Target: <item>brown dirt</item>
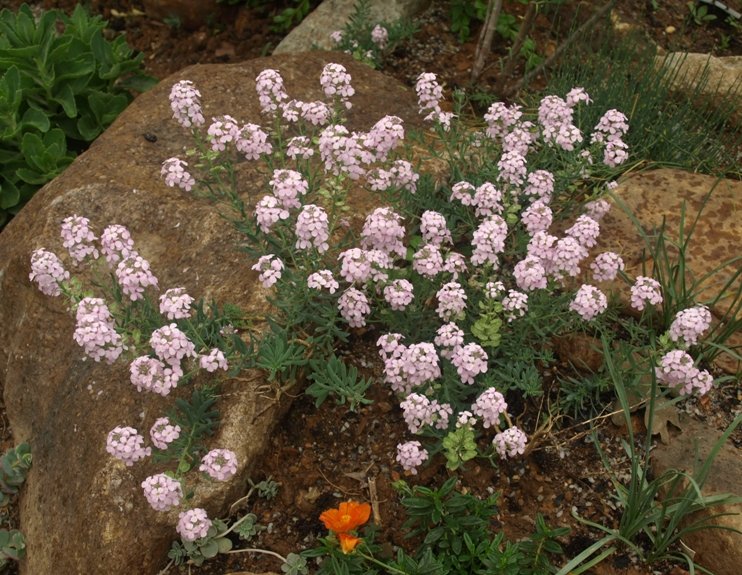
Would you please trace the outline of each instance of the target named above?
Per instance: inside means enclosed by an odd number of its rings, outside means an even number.
[[[412,485],[440,486],[450,474],[439,455],[416,476],[405,476],[394,460],[397,443],[409,440],[396,398],[384,387],[380,361],[373,342],[376,337],[374,331],[357,335],[346,351],[363,376],[374,378],[368,395],[374,402],[355,415],[330,400],[316,409],[312,398],[300,394],[262,460],[257,463],[252,479],[257,482],[270,477],[281,484],[276,499],[252,499],[245,509],[256,514],[260,524],[270,528],[249,544],[285,554],[312,547],[316,537],[324,534],[318,515],[343,500],[369,501],[368,478],[376,480],[381,523],[380,541],[413,550],[401,528],[406,516],[390,483],[403,477]],[[591,520],[615,526],[618,517],[609,503],[613,489],[584,427],[564,420],[534,446],[529,457],[505,462],[495,469],[486,462],[469,464],[456,488],[481,496],[501,491],[499,520],[492,530],[502,529],[511,541],[531,535],[539,511],[551,526],[568,525],[573,531],[562,541],[569,559],[601,536],[573,519],[572,510]],[[144,70],[160,79],[192,64],[237,62],[267,54],[283,37],[269,30],[272,11],[223,6],[210,24],[196,31],[169,28],[164,22],[141,16],[115,16],[145,10],[138,0],[88,0],[88,10],[109,20],[110,38],[125,32],[129,45],[145,54]],[[447,2],[436,0],[421,19],[421,32],[411,43],[398,47],[383,70],[411,86],[421,71],[436,72],[447,89],[467,86],[479,27],[473,26],[472,40],[462,44],[450,30]],[[680,48],[723,56],[742,54],[742,35],[720,18],[702,27],[688,22],[686,0],[658,0],[659,8],[654,11],[650,0],[623,0],[614,11],[619,21],[638,27],[665,49]],[[274,558],[253,554],[231,554],[184,572],[199,574],[223,574],[240,571],[280,571],[280,566]],[[735,389],[713,390],[708,400],[690,400],[688,407],[696,417],[712,419],[720,428],[729,423],[729,415],[740,402]],[[554,27],[546,16],[537,17],[534,36],[539,54],[549,54],[574,18],[576,2],[567,2],[562,10],[561,24]],[[622,552],[587,572],[597,575],[642,575],[652,572]],[[524,428],[531,433],[545,406],[508,396]],[[620,457],[622,431],[604,420],[601,430],[601,441],[609,456]],[[71,13],[75,0],[41,0],[43,9],[59,8]],[[484,90],[497,80],[495,65],[481,76]],[[0,437],[4,450],[13,444],[4,417]],[[526,7],[517,2],[505,4],[508,12],[522,16]],[[10,516],[0,516],[7,526],[18,525],[11,506]],[[18,8],[20,0],[0,0],[0,7]],[[546,400],[556,400],[558,388],[547,389]],[[742,12],[741,0],[729,0],[730,6]],[[277,12],[290,3],[285,0],[272,5]],[[675,566],[659,565],[659,573],[669,573]],[[505,56],[504,47],[495,46],[495,56]],[[638,432],[643,432],[641,420],[634,421]],[[583,19],[587,17],[586,3],[581,3]]]

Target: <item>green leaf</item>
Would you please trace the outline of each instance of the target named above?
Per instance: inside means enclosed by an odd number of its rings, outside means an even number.
[[[74,95],[69,84],[64,84],[57,94],[52,100],[62,105],[66,115],[71,118],[77,117],[78,113],[77,106]]]
[[[93,141],[102,131],[96,120],[90,112],[78,119],[77,128],[80,134],[85,141]]]
[[[47,176],[36,171],[24,168],[22,168],[17,170],[17,175],[25,182],[31,184],[36,184],[43,185],[54,178],[47,177]]]
[[[21,128],[32,127],[43,133],[47,132],[50,128],[50,121],[46,114],[40,110],[35,108],[29,108],[24,114],[21,120]]]
[[[191,466],[187,461],[183,460],[184,461],[181,461],[178,467],[178,472],[182,474],[186,473],[190,470]]]
[[[209,539],[205,544],[199,547],[199,550],[205,558],[211,558],[216,556],[219,552],[219,544],[213,539]]]
[[[117,84],[117,86],[124,89],[133,90],[142,93],[147,91],[159,83],[158,79],[146,74],[137,74],[123,80]]]
[[[219,553],[226,553],[231,550],[233,545],[231,540],[225,537],[221,537],[216,540],[217,544]]]
[[[20,199],[20,194],[18,188],[10,182],[5,181],[0,189],[0,209],[7,209],[17,205]]]

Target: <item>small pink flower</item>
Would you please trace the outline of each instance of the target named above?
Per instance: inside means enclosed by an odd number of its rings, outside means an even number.
[[[452,364],[457,367],[457,371],[463,383],[471,385],[474,384],[474,379],[478,374],[487,372],[488,368],[488,356],[484,350],[476,343],[471,343],[457,349],[453,354],[451,358]]]
[[[257,263],[252,266],[251,269],[261,272],[258,279],[262,284],[264,288],[269,288],[275,284],[281,277],[281,272],[285,267],[282,261],[276,256],[271,254],[260,257]]]
[[[199,357],[199,363],[200,367],[211,373],[215,371],[219,368],[225,371],[229,369],[228,363],[222,351],[217,348],[213,348],[208,355]]]
[[[206,511],[198,508],[179,513],[179,520],[176,529],[184,541],[192,542],[207,535],[210,527],[212,526],[212,521],[208,519]]]
[[[523,455],[527,441],[527,437],[523,431],[516,427],[512,427],[496,435],[493,441],[496,450],[502,459],[509,457],[513,457],[519,454]]]
[[[576,311],[585,321],[589,321],[607,309],[607,298],[602,292],[593,286],[587,284],[580,287],[569,307],[570,311]]]
[[[165,450],[167,449],[170,443],[179,438],[181,429],[179,425],[171,425],[167,416],[156,420],[150,431],[150,435],[152,442],[158,449]]]
[[[186,293],[183,287],[168,289],[164,294],[160,296],[160,314],[166,315],[167,320],[188,318],[190,315],[190,307],[194,299]]]
[[[351,327],[362,327],[366,325],[365,318],[371,311],[366,296],[360,291],[354,288],[350,288],[342,294],[338,300],[338,308],[342,316],[349,323]]]
[[[182,487],[180,482],[163,473],[147,477],[141,485],[143,489],[145,497],[154,510],[159,511],[168,511],[173,507],[177,507],[183,497]]]
[[[400,463],[405,471],[410,471],[412,475],[417,475],[417,469],[429,456],[427,450],[423,449],[421,443],[417,441],[411,441],[403,444],[397,444],[397,452],[396,461]]]
[[[32,271],[29,277],[29,281],[36,281],[40,291],[46,295],[56,297],[61,294],[60,283],[67,281],[70,277],[69,272],[65,270],[59,258],[53,253],[41,248],[34,251],[31,258],[31,265]]]
[[[391,304],[392,310],[397,310],[402,311],[414,300],[413,285],[408,281],[403,279],[393,280],[393,282],[384,288],[384,296],[386,301]]]
[[[199,470],[205,473],[215,480],[224,481],[236,474],[237,470],[237,458],[235,453],[229,450],[223,449],[216,449],[209,452],[202,458]]]
[[[634,284],[631,288],[631,306],[640,311],[644,309],[646,302],[655,306],[661,304],[663,300],[660,283],[652,278],[642,276],[638,276]]]
[[[108,434],[106,451],[117,459],[124,462],[128,466],[132,466],[133,463],[151,454],[151,447],[143,448],[144,437],[138,434],[136,429],[129,427],[117,427]]]
[[[334,278],[330,270],[321,270],[312,274],[307,279],[307,283],[308,287],[320,290],[324,288],[327,288],[330,294],[334,294],[339,287],[339,283]]]

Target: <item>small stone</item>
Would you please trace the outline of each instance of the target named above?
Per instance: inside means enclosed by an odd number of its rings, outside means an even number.
[[[673,26],[667,26],[665,30],[666,34],[673,34],[676,30],[677,29]]]

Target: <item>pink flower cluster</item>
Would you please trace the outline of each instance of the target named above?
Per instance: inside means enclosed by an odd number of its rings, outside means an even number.
[[[586,215],[598,222],[603,218],[603,216],[609,212],[611,208],[611,204],[603,199],[599,199],[588,202],[584,205]]]
[[[405,229],[401,222],[403,218],[388,207],[376,208],[373,213],[366,217],[363,229],[361,233],[361,246],[365,249],[377,249],[389,255],[396,253],[400,257],[406,256],[406,249],[401,241],[405,235]]]
[[[285,91],[283,81],[278,71],[271,69],[264,69],[256,78],[256,89],[261,107],[263,113],[275,117],[278,104],[289,98]]]
[[[62,224],[61,229],[61,235],[64,241],[62,246],[67,248],[71,257],[77,263],[82,263],[88,256],[92,256],[93,259],[97,259],[99,255],[97,248],[89,243],[96,240],[97,238],[89,227],[89,219],[75,215],[65,218]]]
[[[151,273],[149,262],[143,259],[137,252],[133,251],[118,264],[115,273],[124,294],[128,296],[133,302],[144,298],[143,293],[145,288],[149,286],[158,287],[158,279]]]
[[[190,315],[190,307],[194,299],[186,293],[183,287],[169,289],[164,294],[160,296],[160,314],[166,315],[168,320],[188,318]]]
[[[133,463],[151,454],[151,447],[143,448],[144,437],[138,434],[136,429],[129,427],[117,427],[107,435],[107,452],[119,460],[124,462],[128,466],[132,466]]]
[[[655,373],[658,381],[674,387],[680,387],[680,395],[691,395],[696,389],[699,395],[704,395],[712,388],[713,378],[707,370],[701,371],[695,367],[692,357],[686,352],[682,350],[673,350],[664,355],[655,369]]]
[[[436,82],[437,74],[429,73],[422,73],[418,78],[416,84],[416,92],[418,97],[419,113],[427,115],[426,120],[435,114],[439,114],[441,111],[439,103],[443,96],[442,91],[442,87]]]
[[[276,197],[269,195],[265,195],[257,204],[255,210],[256,220],[260,228],[263,233],[269,233],[272,226],[280,220],[284,220],[289,218],[289,212]]]
[[[400,463],[405,471],[409,471],[413,475],[417,474],[417,467],[427,460],[429,456],[427,450],[421,448],[422,446],[420,442],[416,441],[412,441],[402,444],[398,444],[397,447],[398,452],[395,460]]]
[[[363,145],[369,150],[374,152],[375,156],[378,161],[386,161],[390,151],[396,148],[399,142],[404,139],[405,132],[402,126],[403,120],[396,116],[386,116],[375,124],[369,132],[363,138]]]
[[[436,310],[439,316],[445,321],[449,321],[453,319],[463,319],[464,313],[466,306],[467,295],[459,283],[455,282],[450,282],[443,285],[436,295],[439,303]]]
[[[527,171],[526,166],[527,162],[525,157],[520,154],[516,151],[510,151],[502,154],[498,163],[498,180],[504,180],[514,186],[520,186],[525,180]]]
[[[259,160],[262,154],[270,155],[273,149],[271,144],[268,140],[268,135],[261,129],[259,125],[248,123],[243,126],[236,135],[235,145],[237,150],[245,155],[246,160]]]
[[[595,281],[614,281],[619,270],[624,270],[625,266],[621,257],[617,254],[613,252],[605,252],[598,255],[589,267],[593,270],[593,277]]]
[[[566,274],[573,277],[580,273],[579,263],[588,256],[588,250],[581,244],[579,240],[569,236],[567,236],[556,241],[556,245],[553,249],[551,267],[549,273],[554,274],[555,277],[560,278]]]
[[[544,204],[549,204],[553,195],[555,179],[553,174],[545,170],[537,170],[527,175],[527,184],[522,192],[526,195],[534,196]]]
[[[197,508],[179,513],[179,520],[176,529],[184,541],[192,542],[207,535],[209,530],[212,525],[212,521],[208,517],[206,511],[200,508]]]
[[[596,127],[592,137],[592,142],[604,145],[604,164],[614,168],[624,162],[628,159],[628,146],[621,140],[629,128],[626,116],[617,110],[613,109],[606,112]]]
[[[392,310],[397,310],[402,311],[414,300],[413,285],[409,281],[402,279],[395,280],[384,288],[384,296],[386,301],[391,304]]]
[[[147,477],[141,485],[143,489],[145,497],[154,510],[159,511],[168,511],[173,507],[177,507],[183,497],[182,487],[180,482],[163,473]]]
[[[334,294],[339,287],[339,283],[334,278],[330,270],[321,270],[312,274],[307,279],[307,285],[311,288],[320,290],[324,288],[327,288],[330,294]]]
[[[711,313],[706,306],[701,305],[679,311],[670,327],[669,334],[671,339],[677,343],[680,339],[687,346],[696,344],[699,338],[710,326],[712,319]]]
[[[503,395],[492,386],[482,393],[471,407],[473,413],[482,418],[484,427],[486,428],[498,426],[502,414],[506,413],[507,409],[507,404]]]
[[[637,276],[635,283],[631,288],[631,306],[640,311],[644,309],[646,303],[656,306],[662,303],[663,299],[660,283],[652,278],[641,276]]]
[[[551,226],[553,218],[552,210],[541,201],[534,201],[521,215],[521,222],[531,236],[540,231],[545,231]]]
[[[132,384],[136,386],[138,391],[151,391],[164,396],[168,395],[171,389],[177,387],[178,382],[183,373],[182,368],[178,365],[170,365],[169,367],[158,359],[147,356],[141,356],[133,361],[130,365],[130,380]]]
[[[375,157],[364,147],[361,140],[364,136],[355,133],[350,134],[346,128],[341,125],[332,125],[324,129],[319,136],[319,149],[321,157],[325,164],[325,171],[330,171],[336,175],[343,174],[354,180],[358,179],[365,173],[365,169],[360,165],[371,163]]]
[[[298,199],[298,195],[306,195],[309,185],[307,181],[303,179],[302,175],[298,172],[291,170],[281,169],[275,171],[272,179],[269,183],[273,188],[274,196],[280,200],[285,209],[299,208],[301,205]]]
[[[266,289],[274,285],[281,277],[281,272],[285,267],[281,259],[271,253],[260,257],[257,263],[250,268],[260,272],[258,279]]]
[[[228,363],[222,351],[217,348],[210,349],[209,355],[201,356],[199,359],[199,363],[200,367],[211,373],[215,371],[219,368],[225,371],[229,369]]]
[[[523,431],[516,427],[512,427],[502,432],[497,434],[493,441],[495,449],[502,459],[515,456],[524,453],[527,442],[527,436]]]
[[[338,308],[343,318],[346,319],[351,327],[362,327],[366,325],[365,318],[371,311],[366,295],[362,292],[354,288],[349,288],[342,294],[338,300]]]
[[[387,29],[379,24],[377,24],[372,31],[371,36],[373,42],[377,44],[380,49],[384,49],[388,40],[388,33]]]
[[[451,358],[463,344],[464,340],[464,332],[454,323],[449,323],[444,325],[437,330],[437,335],[434,340],[435,345],[443,348],[440,353],[441,356],[445,358]]]
[[[522,290],[529,291],[536,289],[545,289],[547,285],[546,271],[541,262],[541,259],[533,255],[529,255],[514,266],[514,275],[517,287]]]
[[[438,212],[427,210],[422,215],[420,223],[420,229],[424,243],[436,246],[440,246],[444,243],[453,243],[451,233],[447,228],[445,217]]]
[[[305,160],[313,156],[314,152],[313,148],[310,145],[311,143],[308,137],[302,136],[298,136],[290,139],[287,143],[287,156],[295,160],[299,157]]]
[[[325,66],[320,77],[320,82],[325,94],[329,98],[335,98],[348,109],[353,106],[348,100],[355,92],[350,83],[351,77],[344,66],[334,63],[330,63]]]
[[[503,210],[502,199],[502,192],[489,182],[485,182],[476,189],[472,203],[476,206],[475,213],[476,217],[487,217],[496,214],[502,214]]]
[[[451,363],[457,367],[457,372],[461,378],[463,383],[473,385],[475,376],[481,373],[486,373],[488,366],[488,356],[481,346],[475,343],[470,343],[462,347],[457,348],[453,353],[451,359]]]
[[[588,215],[580,215],[573,226],[566,230],[567,235],[575,239],[583,246],[587,248],[591,248],[597,244],[597,239],[600,232],[600,227],[597,221]]]
[[[420,274],[428,279],[431,279],[444,270],[444,261],[439,248],[433,245],[423,245],[413,256],[413,269]]]
[[[607,309],[607,298],[600,290],[591,285],[585,284],[577,292],[574,299],[570,304],[569,309],[578,313],[584,321],[589,321]]]
[[[120,225],[111,225],[106,228],[101,236],[101,252],[105,257],[109,267],[112,267],[123,259],[131,256],[134,252],[133,247],[134,243],[128,230],[124,227]]]
[[[150,343],[159,359],[168,364],[174,368],[179,368],[181,361],[184,357],[197,357],[195,350],[195,346],[177,326],[174,322],[156,330],[151,334]]]
[[[209,452],[202,458],[199,470],[206,473],[213,479],[220,481],[225,481],[234,475],[237,471],[238,464],[236,454],[230,450],[222,449],[214,449]]]
[[[181,429],[179,425],[171,425],[167,416],[156,420],[150,431],[150,437],[154,446],[161,450],[166,450],[171,442],[179,438]]]
[[[503,310],[509,323],[519,317],[523,317],[528,310],[528,295],[514,290],[509,290],[507,296],[502,301]]]
[[[329,245],[327,241],[329,238],[329,222],[327,214],[323,208],[312,204],[309,204],[304,206],[297,219],[296,228],[296,234],[297,238],[296,249],[308,249],[314,246],[321,254],[329,249]]]
[[[61,261],[54,253],[46,251],[43,247],[34,251],[31,258],[31,272],[29,276],[29,281],[36,281],[41,292],[49,296],[56,297],[61,294],[60,284],[70,279],[70,273],[64,269]]]
[[[73,334],[73,339],[83,348],[86,355],[98,362],[104,358],[108,364],[114,363],[124,350],[122,335],[116,332],[114,320],[103,299],[95,298],[85,298],[79,303],[76,314],[76,328]]]
[[[169,98],[171,102],[171,107],[173,111],[173,118],[184,127],[189,128],[194,126],[199,127],[204,125],[205,120],[202,114],[200,99],[201,95],[199,91],[193,87],[193,83],[187,80],[183,80],[173,85]]]
[[[471,263],[476,266],[489,262],[497,269],[499,265],[498,254],[504,252],[508,229],[505,221],[500,215],[492,215],[482,222],[473,235],[472,244],[474,247],[471,258]]]
[[[475,191],[475,187],[471,184],[465,181],[457,182],[451,189],[452,193],[450,197],[450,201],[457,200],[461,202],[465,206],[474,205],[474,199],[473,194]]]
[[[492,139],[503,138],[508,134],[510,128],[522,117],[521,106],[517,105],[512,105],[509,109],[503,102],[495,102],[490,107],[484,117],[488,125],[485,134]]]
[[[217,152],[226,150],[226,144],[235,140],[239,131],[239,127],[236,120],[228,115],[212,118],[212,122],[207,132],[212,142],[212,150]]]

